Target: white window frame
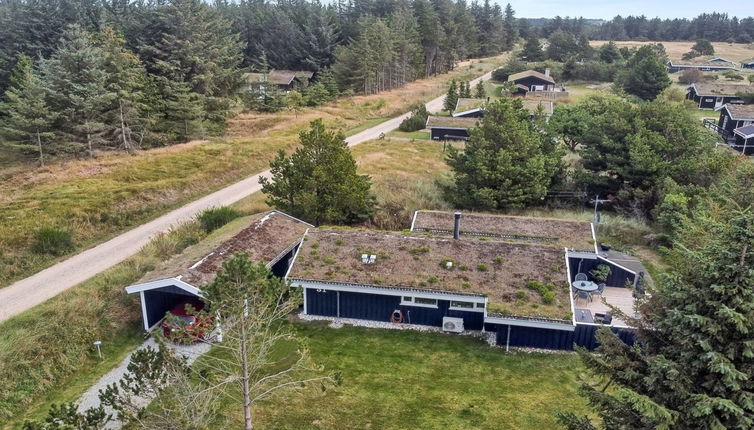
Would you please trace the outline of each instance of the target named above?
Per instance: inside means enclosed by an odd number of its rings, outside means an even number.
[[[409,296],[401,296],[401,305],[404,306],[422,307],[436,309],[438,308],[438,299],[421,297],[417,297],[415,296],[411,297],[411,301],[404,300],[410,297]],[[416,303],[416,298],[424,300],[432,300],[435,302],[434,305],[430,304],[420,303]]]
[[[462,300],[451,300],[450,303],[449,310],[457,311],[470,312],[485,312],[486,306],[484,302],[478,302]],[[453,306],[453,302],[460,302],[471,303],[473,307],[463,307]]]

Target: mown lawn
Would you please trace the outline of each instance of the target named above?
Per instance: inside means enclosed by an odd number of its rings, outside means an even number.
[[[342,385],[324,392],[283,393],[260,403],[254,408],[255,428],[266,429],[549,429],[558,427],[553,415],[558,411],[586,412],[585,400],[578,393],[578,374],[583,370],[580,360],[574,355],[513,352],[506,354],[502,349],[492,348],[479,339],[448,334],[361,328],[347,326],[337,329],[328,328],[325,323],[297,323],[296,328],[308,344],[313,359],[330,371],[342,373]],[[237,428],[243,418],[242,411],[234,404],[226,404],[224,410],[227,420],[221,427]]]
[[[460,64],[453,72],[410,83],[405,87],[374,95],[349,97],[317,108],[308,108],[299,113],[282,112],[275,114],[246,113],[231,122],[226,136],[208,141],[199,141],[127,155],[122,153],[108,153],[91,160],[73,160],[51,164],[41,169],[0,166],[0,288],[36,272],[82,249],[103,241],[198,197],[266,168],[277,150],[291,151],[298,144],[298,132],[314,119],[322,117],[330,127],[341,129],[346,134],[352,134],[405,111],[414,103],[428,100],[445,92],[446,82],[453,78],[467,80],[491,70],[505,60],[503,56]],[[64,255],[35,254],[31,250],[35,231],[46,226],[63,226],[72,232],[75,246]]]

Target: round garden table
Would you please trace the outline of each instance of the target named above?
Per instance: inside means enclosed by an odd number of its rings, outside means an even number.
[[[575,281],[571,283],[575,290],[586,292],[594,292],[598,290],[598,284],[590,281]]]

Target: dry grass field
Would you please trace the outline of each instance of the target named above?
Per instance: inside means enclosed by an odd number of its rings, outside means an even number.
[[[715,56],[720,56],[732,61],[739,62],[749,59],[754,58],[754,44],[729,43],[725,42],[712,42],[715,49]],[[696,42],[690,41],[674,41],[670,42],[661,42],[665,48],[670,60],[680,60],[684,53],[689,52],[691,47]],[[620,47],[626,46],[631,47],[636,47],[657,42],[623,41],[616,41],[615,43]],[[595,47],[605,44],[608,41],[591,41],[590,44]]]
[[[322,117],[329,126],[340,129],[348,136],[409,109],[412,104],[430,99],[443,93],[450,79],[469,80],[502,64],[504,56],[486,59],[463,62],[452,72],[411,83],[402,88],[374,95],[344,98],[324,106],[304,110],[296,114],[286,111],[274,114],[243,113],[231,122],[226,137],[182,144],[139,152],[134,155],[116,152],[102,154],[93,159],[63,161],[40,168],[16,165],[0,167],[0,288],[32,274],[71,254],[93,245],[189,201],[249,175],[265,169],[269,161],[278,150],[290,151],[298,143],[298,133],[313,119]],[[72,232],[74,246],[61,256],[33,253],[31,249],[35,232],[45,226],[64,226]]]

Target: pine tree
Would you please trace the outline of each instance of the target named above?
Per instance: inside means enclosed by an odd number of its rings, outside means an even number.
[[[32,59],[22,54],[18,60],[17,64],[11,74],[9,86],[4,95],[4,101],[0,102],[0,112],[5,113],[0,119],[0,132],[10,143],[14,148],[24,152],[37,154],[37,158],[40,166],[44,166],[47,147],[55,137],[51,127],[56,116],[49,108],[46,102],[46,92],[42,82],[34,70]]]
[[[628,93],[636,96],[644,100],[653,100],[666,88],[670,86],[671,82],[666,69],[651,46],[641,46],[634,54],[628,62],[626,68],[616,78],[616,84]]]
[[[561,153],[552,138],[541,132],[530,119],[520,100],[506,98],[487,105],[485,115],[477,127],[471,129],[469,139],[462,151],[451,146],[447,161],[454,173],[455,184],[448,196],[452,202],[460,207],[478,210],[497,210],[522,207],[542,200],[561,169],[560,163]]]
[[[455,80],[451,80],[451,82],[449,86],[448,91],[444,100],[444,110],[451,112],[455,109],[457,103],[458,97],[458,88]]]
[[[339,132],[327,132],[323,120],[319,119],[311,122],[309,129],[300,133],[301,146],[289,157],[281,150],[270,164],[272,178],[260,177],[263,192],[267,195],[267,203],[288,213],[318,225],[325,224],[348,224],[365,221],[370,218],[375,208],[376,200],[370,189],[371,183],[368,176],[358,174],[356,163],[345,142],[343,134]]]
[[[484,87],[484,81],[480,79],[477,83],[475,87],[474,97],[477,98],[486,98],[486,91]]]
[[[522,58],[529,62],[540,61],[544,59],[544,52],[538,36],[536,31],[531,31],[526,39],[523,49],[522,54]]]
[[[515,15],[514,11],[509,2],[505,7],[504,16],[504,24],[503,26],[505,34],[505,42],[504,47],[506,51],[511,50],[517,41],[519,36],[518,31]]]
[[[463,82],[463,80],[460,85],[459,94],[459,98],[471,98],[472,94],[471,93],[470,83],[467,81]]]
[[[639,310],[643,318],[628,321],[638,328],[639,347],[627,347],[608,330],[601,331],[599,355],[579,351],[587,366],[598,379],[582,386],[603,422],[602,428],[750,429],[754,427],[754,345],[751,340],[754,329],[754,222],[750,183],[754,168],[743,164],[709,192],[709,197],[691,216],[683,221],[674,246],[668,256],[670,270],[659,278],[651,297],[640,301]],[[597,428],[585,417],[579,418],[571,414],[563,414],[563,420],[570,429]]]
[[[149,108],[144,103],[144,96],[143,91],[147,79],[145,71],[138,57],[132,52],[125,48],[125,40],[111,27],[105,27],[98,36],[100,46],[103,53],[103,66],[107,74],[107,89],[115,95],[113,102],[106,110],[106,134],[114,145],[122,147],[126,152],[130,152],[140,145],[146,131],[146,122],[144,113]]]
[[[65,32],[59,49],[48,59],[43,60],[41,64],[42,79],[48,89],[50,109],[60,113],[55,129],[62,131],[67,140],[77,152],[84,148],[89,156],[94,156],[94,149],[105,140],[104,135],[106,128],[104,123],[107,107],[117,98],[117,94],[108,86],[108,75],[105,67],[103,50],[96,44],[92,35],[78,26],[72,26]]]

